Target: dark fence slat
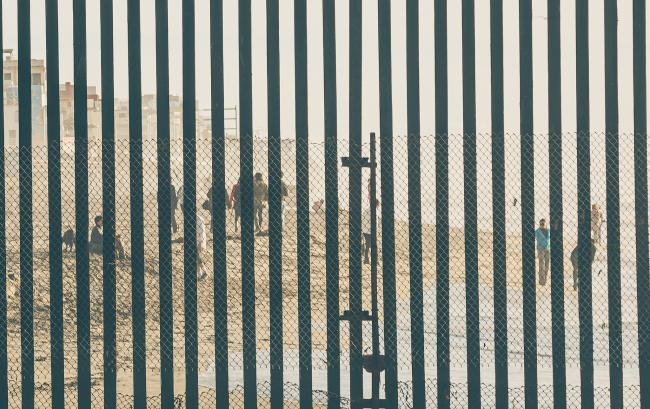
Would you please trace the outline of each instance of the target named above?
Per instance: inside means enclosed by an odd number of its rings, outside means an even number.
[[[32,212],[32,117],[31,94],[31,65],[30,6],[29,2],[18,2],[18,27],[22,28],[18,32],[18,87],[19,109],[19,164],[20,250],[20,324],[21,346],[21,378],[22,408],[34,408],[34,372],[33,283],[33,235]]]
[[[645,409],[650,407],[650,280],[649,272],[650,268],[648,220],[648,187],[647,124],[646,23],[646,0],[633,0],[633,67],[634,101],[634,127],[635,135],[634,139],[635,197],[635,219],[637,291],[638,338],[640,385],[640,407]]]
[[[211,31],[211,99],[212,129],[212,157],[213,195],[212,206],[213,224],[213,251],[215,330],[215,367],[217,396],[215,405],[219,408],[227,408],[229,404],[228,384],[229,382],[228,365],[228,293],[226,241],[226,216],[224,204],[226,200],[225,175],[225,138],[224,123],[223,24],[223,0],[212,0],[210,7]]]
[[[52,87],[47,94],[48,182],[49,247],[50,251],[50,324],[51,378],[52,391],[51,400],[51,408],[60,409],[64,408],[64,347],[62,257],[61,228],[62,224],[61,215],[61,172],[60,127],[60,107],[58,87]],[[48,0],[46,4],[46,47],[47,83],[59,84],[59,45],[58,22],[58,0]]]
[[[103,247],[103,306],[104,354],[104,408],[115,408],[117,404],[116,345],[116,282],[115,249],[116,216],[115,209],[115,146],[114,123],[114,90],[113,33],[113,0],[102,0],[100,4],[101,22],[101,58],[102,68],[101,72],[102,94],[102,178],[103,194],[102,192],[104,226]],[[59,81],[48,82],[55,84]]]
[[[340,336],[339,279],[339,214],[338,179],[337,112],[336,48],[335,11],[335,0],[323,0],[323,42],[325,133],[325,186],[326,249],[326,276],[327,330],[327,359],[328,363],[327,376],[328,409],[339,409],[341,405],[340,397],[341,391]]]
[[[195,0],[182,0],[182,20],[183,32],[182,36],[183,82],[183,186],[184,246],[184,284],[185,346],[185,366],[186,408],[191,409],[198,408],[198,342],[197,319],[197,279],[199,255],[197,253],[197,221],[196,186],[196,91],[195,68],[196,64],[195,53]]]
[[[618,11],[616,1],[606,0],[604,3],[605,33],[605,104],[606,134],[605,138],[606,148],[606,177],[607,183],[606,192],[608,298],[609,354],[610,396],[610,408],[623,408],[623,368],[621,300],[620,219],[619,160],[618,109],[618,68],[617,41],[618,37],[617,26]]]
[[[267,76],[268,98],[268,163],[269,185],[269,257],[270,337],[271,405],[273,409],[280,409],[284,406],[283,339],[282,248],[283,217],[282,166],[282,148],[280,124],[281,119],[280,100],[280,88],[279,7],[278,0],[267,0]]]
[[[380,0],[378,16],[379,63],[380,133],[381,183],[381,222],[382,244],[382,271],[384,314],[384,350],[386,366],[385,379],[385,394],[387,407],[397,407],[398,401],[397,342],[396,283],[395,248],[394,190],[393,151],[393,111],[391,58],[392,54],[391,41],[391,0]]]
[[[311,320],[310,271],[310,214],[309,191],[309,148],[308,103],[307,35],[307,0],[295,0],[294,4],[295,50],[295,84],[296,118],[296,190],[297,212],[297,252],[298,292],[299,358],[299,383],[300,407],[305,409],[312,408],[312,343]]]
[[[146,350],[145,319],[144,244],[143,174],[142,129],[141,59],[140,22],[140,0],[131,0],[127,3],[128,45],[129,107],[130,189],[131,241],[131,269],[133,352],[133,360],[134,404],[135,408],[146,408]]]
[[[328,409],[336,409],[341,407],[340,397],[341,391],[340,339],[339,306],[339,231],[338,160],[337,101],[336,50],[335,1],[323,0],[323,19],[324,93],[325,123],[325,180],[326,190],[325,194],[326,222],[326,281],[327,325],[327,359],[328,363],[327,376]]]
[[[532,0],[520,0],[519,22],[520,30],[520,124],[521,140],[521,202],[522,224],[522,251],[523,299],[527,301],[523,305],[524,349],[525,404],[527,409],[537,408],[537,344],[536,299],[535,241],[534,232],[535,228],[534,179],[534,146],[533,123],[533,83],[532,50]]]
[[[493,237],[494,293],[494,326],[495,370],[495,407],[500,408],[508,408],[508,359],[507,268],[505,193],[506,178],[505,173],[504,118],[504,78],[503,55],[503,0],[492,0],[490,5],[491,37],[491,76],[492,92],[491,96],[492,112],[492,177]]]
[[[410,300],[411,328],[411,350],[413,390],[413,403],[415,407],[423,408],[426,404],[423,304],[422,240],[420,158],[420,119],[419,44],[419,0],[408,0],[406,6],[407,45],[407,114],[408,140],[407,144],[408,166],[408,203],[409,237]]]
[[[171,238],[173,225],[175,225],[175,213],[178,200],[171,200],[176,194],[171,178],[170,140],[169,73],[168,5],[168,0],[156,0],[155,7],[156,29],[156,72],[157,108],[158,186],[159,254],[160,259],[159,272],[160,326],[161,401],[161,408],[166,409],[172,409],[174,405],[174,368],[173,285],[173,263]]]
[[[463,153],[464,189],[465,247],[466,316],[467,354],[468,398],[468,407],[477,408],[481,406],[480,362],[480,328],[478,274],[478,236],[477,213],[477,165],[476,142],[476,89],[475,66],[475,21],[474,0],[464,0],[462,6],[462,28],[463,100]]]
[[[580,368],[581,402],[582,408],[592,408],[594,404],[593,334],[592,292],[591,245],[590,155],[589,80],[589,19],[588,0],[576,0],[576,61],[577,147],[578,225],[578,257],[579,287],[578,291],[580,338]]]
[[[434,20],[435,62],[435,122],[436,126],[435,147],[436,213],[436,309],[437,381],[437,407],[441,409],[450,409],[450,375],[449,294],[449,191],[448,162],[448,79],[447,22],[447,0],[435,0]]]
[[[349,8],[349,151],[350,163],[359,162],[362,154],[362,23],[362,1],[349,1]],[[352,165],[349,170],[349,308],[351,317],[360,319],[362,311],[362,287],[361,241],[362,227],[361,221],[362,203],[362,178],[361,167]],[[363,397],[363,382],[362,363],[363,345],[362,322],[358,319],[351,319],[349,323],[350,341],[350,395],[351,405],[353,409],[361,407],[361,401]]]
[[[6,247],[6,233],[5,214],[6,210],[5,189],[5,152],[4,111],[4,102],[0,104],[0,408],[4,409],[8,408],[8,376],[7,315],[7,270]],[[0,47],[4,45],[3,38],[3,5],[0,3]],[[4,73],[4,57],[0,61],[0,70]],[[0,91],[1,100],[4,101],[4,86]]]
[[[254,211],[253,194],[253,134],[252,111],[252,95],[251,24],[251,0],[239,0],[239,92],[241,113],[240,126],[240,172],[241,210],[241,247],[242,281],[242,313],[244,373],[244,405],[246,409],[257,408],[256,359],[255,285]]]
[[[548,78],[549,140],[549,185],[550,207],[550,233],[552,240],[550,260],[551,278],[551,305],[553,368],[553,403],[556,408],[566,408],[565,317],[564,273],[563,200],[563,190],[562,171],[563,167],[562,140],[562,122],[561,111],[562,107],[561,88],[561,55],[560,0],[550,0],[547,5],[548,13]]]
[[[74,80],[74,109],[75,157],[75,233],[77,297],[77,375],[79,408],[90,408],[91,402],[91,366],[90,333],[89,258],[88,234],[89,228],[88,199],[88,160],[87,73],[86,26],[86,0],[74,0],[73,4]]]

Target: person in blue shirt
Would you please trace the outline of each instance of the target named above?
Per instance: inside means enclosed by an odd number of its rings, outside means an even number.
[[[546,224],[546,220],[542,218],[539,222],[539,226],[535,233],[537,245],[537,253],[539,269],[539,285],[545,285],[549,270],[550,264],[550,232]]]

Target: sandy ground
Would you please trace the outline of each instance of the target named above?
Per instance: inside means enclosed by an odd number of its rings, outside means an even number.
[[[312,346],[315,351],[324,351],[326,346],[325,236],[324,216],[322,211],[311,216],[311,260]],[[34,253],[34,320],[37,382],[47,391],[49,380],[49,287],[48,254],[42,250]],[[159,395],[160,353],[157,243],[148,242],[145,273],[146,287],[146,317],[148,384],[148,395]],[[132,393],[131,362],[132,354],[131,285],[130,264],[127,260],[118,262],[117,269],[118,390],[125,395]],[[297,349],[300,339],[297,328],[297,285],[295,213],[289,208],[285,219],[283,265],[284,346],[288,350]],[[229,222],[229,235],[234,237],[227,241],[228,307],[228,328],[230,351],[230,367],[241,367],[241,291],[240,266],[241,243],[233,226]],[[200,371],[207,371],[214,358],[214,329],[212,248],[211,241],[205,256],[209,266],[210,275],[198,283],[198,342]],[[76,294],[74,253],[64,253],[64,318],[66,365],[66,382],[73,397],[76,378]],[[91,294],[91,330],[92,366],[94,390],[101,394],[102,348],[102,257],[92,256],[90,264]],[[255,244],[257,349],[266,352],[269,348],[268,289],[268,237],[257,237]],[[183,284],[183,244],[173,244],[174,319],[174,351],[176,368],[176,393],[183,393],[184,333]],[[403,310],[409,299],[408,239],[407,225],[398,222],[396,240],[398,308]],[[9,298],[9,353],[12,375],[17,383],[20,369],[19,296]],[[464,283],[464,236],[461,230],[450,230],[450,282],[452,286]],[[435,227],[424,225],[423,230],[423,262],[425,290],[430,291],[435,285]],[[348,302],[348,235],[344,228],[340,230],[340,308],[346,309]],[[479,237],[480,284],[492,285],[491,264],[491,235],[483,231]],[[508,282],[511,287],[521,287],[521,260],[510,251],[508,261]],[[370,306],[369,267],[364,264],[363,295],[365,309]],[[9,253],[9,272],[18,267],[18,253]],[[347,361],[346,327],[342,329],[343,364]],[[286,368],[297,367],[297,357],[287,352]],[[520,238],[512,235],[508,240],[508,248],[520,247]],[[260,367],[268,366],[268,354],[260,353]],[[348,213],[340,211],[340,226],[347,225]],[[157,231],[154,220],[148,220],[147,229],[150,233]],[[19,285],[15,274],[11,286]],[[315,361],[316,368],[323,364]]]
[[[37,406],[47,408],[50,394],[49,281],[47,198],[47,170],[43,166],[34,168],[34,335]],[[158,235],[156,190],[156,161],[147,155],[145,188],[145,293],[135,295],[146,300],[146,347],[135,352],[146,357],[148,394],[151,407],[155,407],[160,391],[160,343]],[[18,193],[17,172],[9,170],[7,174],[7,242],[9,363],[12,407],[20,407],[20,305],[16,290],[19,284]],[[295,197],[292,188],[284,225],[283,260],[283,289],[285,368],[289,374],[298,368],[297,351],[300,340],[298,325]],[[315,373],[321,373],[327,365],[322,356],[326,346],[325,226],[324,213],[321,209],[310,216],[312,335]],[[465,344],[465,272],[464,255],[465,237],[462,228],[451,228],[449,237],[450,305],[450,331],[452,346],[452,368],[466,367]],[[132,360],[131,263],[127,260],[117,263],[117,344],[118,390],[126,408],[132,394]],[[229,364],[233,374],[242,368],[241,247],[229,213],[227,251]],[[521,235],[510,233],[506,241],[509,348],[510,364],[520,368],[523,362],[522,310],[524,302],[522,292]],[[492,366],[494,337],[492,246],[492,232],[480,230],[478,240],[481,360]],[[401,371],[410,372],[409,252],[408,223],[397,221],[396,226],[396,260],[399,343],[404,346],[398,359]],[[64,253],[63,265],[66,402],[77,402],[76,381],[76,274],[74,252]],[[258,361],[260,380],[268,373],[269,317],[268,237],[257,237],[255,244],[256,318]],[[198,328],[199,372],[208,376],[215,357],[214,332],[225,330],[214,326],[214,273],[213,263],[211,240],[205,256],[209,266],[209,276],[198,283]],[[103,337],[102,308],[102,258],[93,256],[90,261],[90,299],[93,402],[99,405],[102,399]],[[425,359],[428,364],[435,362],[435,285],[436,281],[435,226],[424,224],[422,228],[425,340]],[[174,244],[173,250],[175,394],[181,399],[184,391],[184,363],[183,244]],[[607,365],[607,301],[606,260],[601,250],[594,267],[594,314],[595,360],[598,365]],[[623,294],[623,324],[624,362],[627,368],[639,368],[636,348],[636,292],[633,265],[624,261]],[[568,238],[565,242],[565,294],[567,333],[567,362],[577,368],[578,357],[577,296],[572,290],[568,255],[575,244]],[[122,235],[128,253],[130,232],[128,156],[123,152],[118,157],[116,230]],[[537,290],[539,365],[550,370],[551,292],[548,285]],[[347,309],[349,298],[348,212],[340,209],[339,232],[340,276],[339,287],[340,311]],[[74,226],[74,163],[65,160],[61,169],[63,181],[63,227]],[[101,166],[91,152],[89,203],[89,217],[101,212]],[[209,183],[209,160],[197,164],[199,206]],[[370,308],[370,267],[363,265],[363,302],[365,310]],[[341,325],[342,367],[347,368],[348,333],[346,325]],[[322,161],[315,161],[312,184],[323,187]],[[232,402],[239,402],[242,394],[236,376],[231,375]],[[208,405],[215,392],[208,387],[201,387],[202,403]],[[295,166],[290,159],[282,162],[286,177]],[[236,164],[237,151],[228,151],[227,163]],[[516,221],[517,209],[508,209],[508,222]],[[260,405],[265,406],[264,386],[260,385]],[[462,217],[462,209],[452,209],[452,217]],[[265,156],[256,156],[256,164],[265,164]],[[407,204],[396,199],[401,214]],[[461,376],[455,380],[461,386],[465,380]],[[310,199],[318,200],[316,188]],[[201,215],[208,221],[210,216],[203,210]],[[625,383],[634,386],[634,379],[627,379]],[[340,203],[346,203],[347,197],[341,196]],[[228,174],[231,182],[237,175]],[[296,382],[289,375],[287,382]],[[348,179],[343,172],[340,180]]]

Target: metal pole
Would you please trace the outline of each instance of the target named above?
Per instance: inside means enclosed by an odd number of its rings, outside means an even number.
[[[47,96],[48,180],[50,247],[50,337],[52,396],[51,406],[55,409],[64,409],[64,350],[62,258],[61,227],[61,169],[60,146],[60,112],[59,91],[58,86],[48,88]],[[59,46],[58,23],[58,0],[48,0],[46,4],[46,50],[47,84],[59,84]],[[105,387],[105,398],[110,406],[111,400],[110,387]],[[105,347],[111,346],[110,340],[104,340]],[[105,327],[111,323],[104,319]],[[110,383],[110,377],[105,377],[106,381]],[[4,225],[0,225],[0,230],[4,230]],[[0,143],[0,151],[4,145]],[[4,183],[0,177],[0,184]],[[0,116],[4,114],[0,110]],[[0,162],[0,168],[4,167]],[[4,400],[0,395],[0,401]]]

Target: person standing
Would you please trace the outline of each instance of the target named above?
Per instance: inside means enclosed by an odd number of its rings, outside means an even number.
[[[547,227],[545,218],[539,221],[539,226],[535,233],[537,245],[537,253],[539,268],[539,284],[543,286],[545,285],[549,270],[550,264],[550,231]]]
[[[240,187],[240,179],[238,179],[237,183],[233,186],[230,194],[228,207],[233,209],[235,219],[234,223],[235,227],[235,232],[238,228],[238,224],[241,213]]]
[[[263,222],[263,213],[265,206],[265,202],[268,201],[268,187],[264,181],[262,174],[258,172],[254,177],[254,208],[256,219],[256,231],[259,232],[262,230]]]
[[[103,218],[100,214],[94,218],[95,225],[92,230],[91,233],[89,245],[89,252],[92,254],[103,255]]]
[[[202,279],[207,275],[203,259],[203,254],[206,248],[207,242],[205,223],[202,217],[197,212],[196,223],[196,236],[197,256],[198,272],[197,270],[198,277],[198,281]]]
[[[212,178],[211,185],[207,193],[207,199],[204,203],[204,209],[210,213],[211,221],[211,231],[214,231],[214,216],[212,212],[213,210],[213,205],[215,202],[215,192],[217,191],[215,188],[215,183],[214,178]],[[225,199],[224,205],[226,208],[230,208],[230,202],[226,194],[225,185],[221,184],[217,188],[222,190],[223,196]]]
[[[604,221],[603,218],[603,214],[599,204],[593,204],[591,212],[591,218],[592,238],[596,244],[600,244],[601,238],[601,234],[602,226]]]
[[[578,251],[578,245],[573,250],[570,256],[570,260],[572,264],[573,270],[573,289],[576,290],[578,289],[579,280],[578,257],[579,252]],[[593,264],[597,250],[596,243],[595,239],[591,239],[591,257],[590,262],[592,266]]]

